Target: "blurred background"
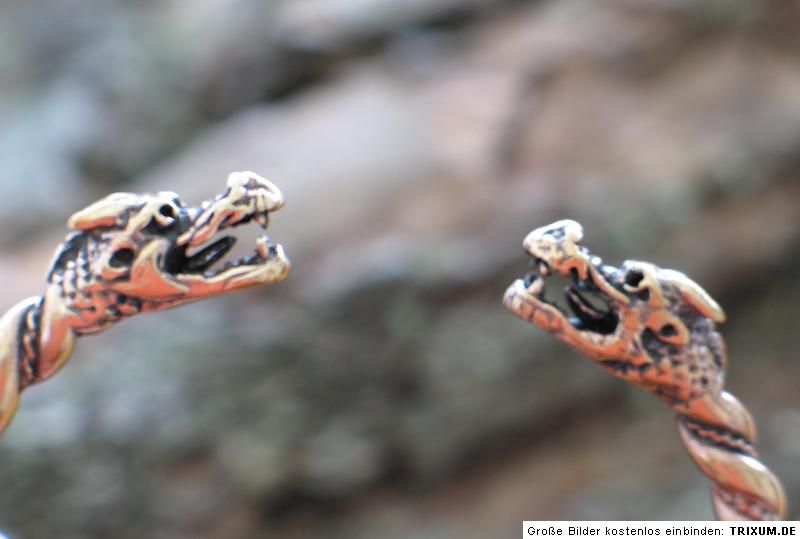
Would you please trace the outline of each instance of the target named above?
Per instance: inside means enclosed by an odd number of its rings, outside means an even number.
[[[567,216],[585,224],[587,246],[611,263],[634,257],[685,271],[709,290],[728,312],[729,389],[750,407],[759,424],[763,459],[785,482],[795,519],[800,518],[800,364],[797,351],[800,249],[800,3],[783,1],[599,0],[137,0],[3,0],[0,22],[0,311],[43,290],[44,276],[69,214],[110,192],[174,190],[193,205],[221,191],[228,172],[250,168],[279,184],[289,204],[273,217],[269,235],[285,245],[295,269],[281,285],[133,319],[79,343],[68,367],[47,384],[26,391],[18,417],[0,441],[0,528],[15,538],[213,539],[518,537],[521,519],[711,519],[707,482],[685,455],[668,411],[652,398],[605,375],[583,358],[504,310],[499,300],[508,283],[528,270],[520,244],[528,230]]]

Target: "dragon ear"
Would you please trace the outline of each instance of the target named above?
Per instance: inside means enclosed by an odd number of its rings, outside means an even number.
[[[90,230],[96,228],[118,226],[122,224],[122,220],[127,210],[137,205],[141,205],[141,196],[130,193],[115,193],[104,198],[75,213],[69,218],[67,225],[70,229],[81,231]]]
[[[671,270],[662,270],[669,280],[676,284],[679,291],[683,298],[697,310],[701,315],[711,319],[717,323],[723,323],[726,318],[724,311],[714,299],[698,284],[683,274],[679,272]]]
[[[582,225],[576,221],[570,219],[566,219],[559,222],[559,223],[563,228],[565,235],[571,240],[576,243],[582,241],[584,235]]]

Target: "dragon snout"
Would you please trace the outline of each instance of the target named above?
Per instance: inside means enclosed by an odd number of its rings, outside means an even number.
[[[580,279],[587,279],[588,258],[578,246],[583,237],[583,230],[581,225],[576,221],[565,219],[534,230],[528,234],[523,242],[523,249],[540,265],[544,262],[553,272],[566,276],[576,272]]]
[[[278,210],[284,206],[285,202],[284,198],[280,190],[275,184],[253,172],[249,171],[232,172],[227,179],[227,186],[232,192],[242,194],[247,193],[254,197],[256,205],[256,211],[261,212],[269,212]]]

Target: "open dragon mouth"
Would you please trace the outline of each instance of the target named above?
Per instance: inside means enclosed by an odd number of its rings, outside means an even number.
[[[232,236],[224,236],[201,247],[196,249],[190,254],[190,249],[188,245],[179,245],[173,248],[166,257],[166,270],[173,275],[184,274],[194,274],[206,277],[213,277],[233,268],[244,266],[253,266],[265,263],[279,255],[280,246],[273,243],[266,234],[261,234],[256,241],[256,248],[251,255],[228,261],[221,265],[217,264],[229,253],[236,243],[237,239]],[[233,228],[249,222],[253,218],[247,218],[229,226]],[[266,216],[257,220],[265,230],[267,226],[268,220]]]
[[[527,292],[534,300],[550,306],[558,310],[575,329],[607,335],[615,332],[619,319],[617,315],[611,307],[608,299],[592,281],[590,277],[580,279],[577,272],[573,270],[570,275],[571,284],[565,287],[563,292],[568,311],[547,296],[546,281],[554,275],[548,263],[541,258],[533,257],[531,263],[533,270],[522,279],[522,283]]]

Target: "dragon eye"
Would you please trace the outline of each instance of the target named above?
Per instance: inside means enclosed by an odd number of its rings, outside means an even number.
[[[109,260],[109,264],[111,267],[118,268],[130,266],[134,259],[134,251],[129,248],[122,248],[116,251],[115,251]]]
[[[159,207],[157,213],[152,217],[156,225],[157,226],[162,229],[168,228],[175,224],[177,220],[177,213],[175,207],[170,204],[164,204]]]
[[[631,287],[637,287],[640,283],[644,277],[642,272],[634,269],[627,272],[625,276],[625,284]]]
[[[661,336],[669,337],[677,335],[677,330],[673,324],[666,324],[660,328],[659,332]]]
[[[641,284],[645,277],[644,273],[638,269],[631,269],[625,274],[624,281],[625,285],[635,296],[644,301],[649,301],[650,295],[650,291],[648,287]]]
[[[164,204],[159,208],[159,212],[162,216],[174,219],[176,215],[175,210],[172,206],[168,204]]]

